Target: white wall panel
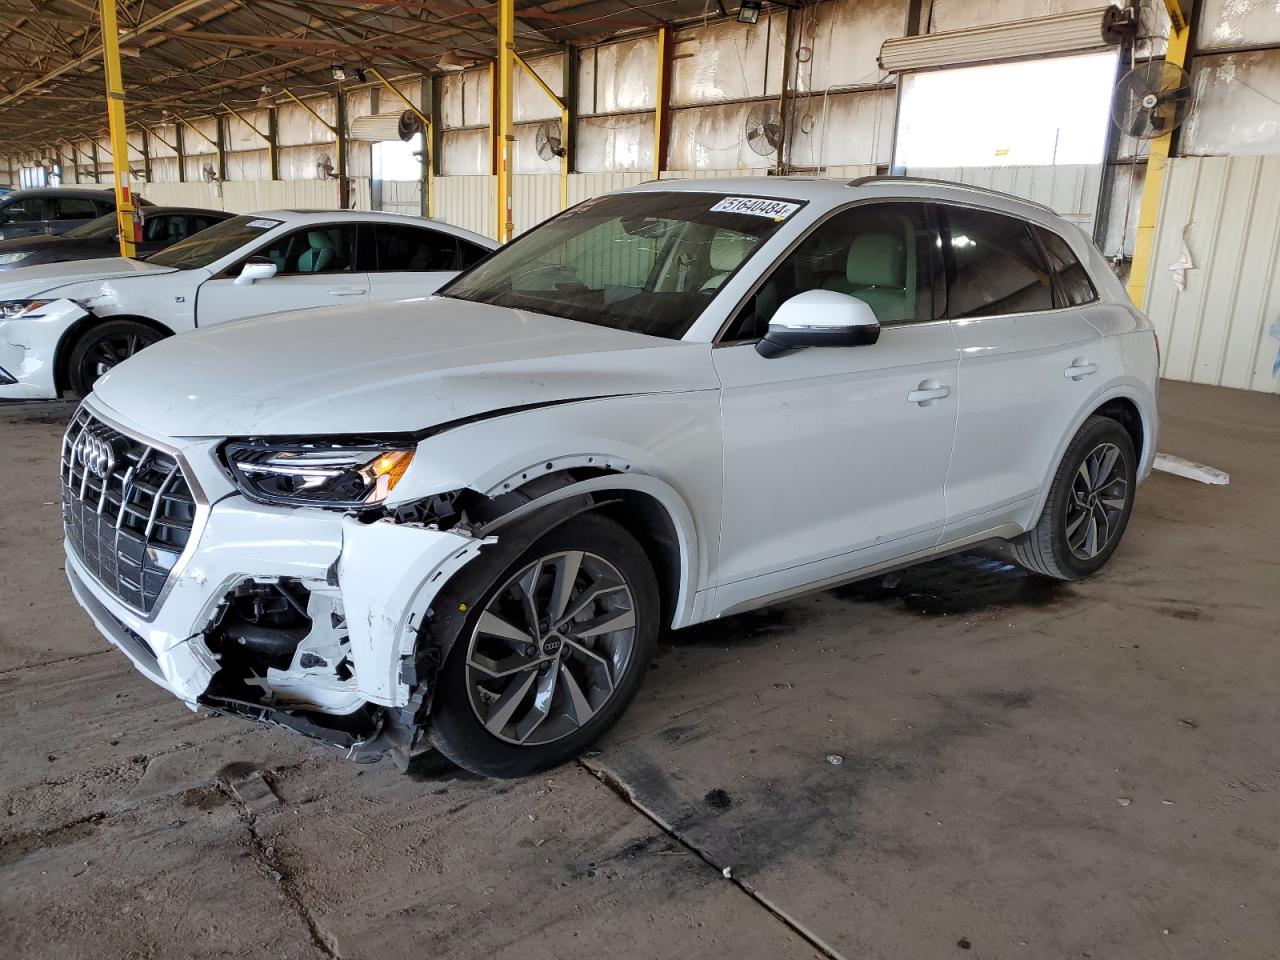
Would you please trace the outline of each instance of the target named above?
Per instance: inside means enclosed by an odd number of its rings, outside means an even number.
[[[928,19],[928,32],[940,32],[1009,21],[1042,17],[1082,10],[1105,5],[1105,0],[980,0],[934,0]]]
[[[1200,0],[1200,23],[1197,40],[1199,50],[1235,48],[1254,45],[1280,44],[1280,9],[1275,0]]]
[[[896,95],[891,89],[799,98],[794,102],[789,161],[794,167],[820,167],[851,164],[888,164],[892,147]]]
[[[264,148],[256,150],[229,152],[225,155],[226,170],[228,180],[244,181],[249,180],[270,180],[270,170],[269,151]]]
[[[589,48],[582,51],[579,64],[578,112],[582,114],[613,113],[654,110],[657,99],[657,37],[651,36]]]
[[[673,60],[671,82],[671,103],[681,106],[707,104],[754,97],[777,96],[781,90],[784,56],[785,12],[763,17],[754,25],[725,21],[680,30],[672,39]]]
[[[883,76],[877,61],[881,45],[885,39],[902,36],[906,29],[907,0],[837,0],[804,8],[799,23],[799,34],[792,43],[795,58],[793,89],[799,92],[823,91],[831,87],[873,84]]]
[[[514,178],[513,191],[513,215],[516,235],[525,231],[561,211],[560,198],[560,177],[542,174],[524,175],[517,174]]]
[[[1194,62],[1192,112],[1184,124],[1182,152],[1199,155],[1248,155],[1280,153],[1280,49],[1245,53],[1197,57]],[[1280,22],[1280,10],[1274,16]]]
[[[461,176],[489,174],[492,166],[490,137],[487,129],[445,130],[441,136],[441,173],[446,176]]]
[[[647,180],[649,176],[639,173],[613,172],[611,173],[571,174],[569,178],[568,190],[570,206],[592,197],[637,185]]]
[[[1148,314],[1156,325],[1162,348],[1163,375],[1176,379],[1280,394],[1280,380],[1275,373],[1280,342],[1271,332],[1280,321],[1280,154],[1266,157],[1175,158],[1167,169],[1148,283]],[[1186,289],[1179,291],[1170,280],[1169,266],[1181,255],[1184,233],[1195,267],[1186,274]]]
[[[441,176],[434,179],[435,218],[492,237],[496,236],[496,197],[494,179],[486,175],[471,176]]]
[[[485,68],[445,74],[441,87],[441,129],[454,128],[488,123],[491,110],[490,80],[489,69]]]
[[[654,118],[652,114],[631,114],[623,116],[581,118],[576,125],[577,138],[575,151],[578,171],[587,173],[642,172],[652,170],[654,145]]]
[[[516,123],[520,123],[550,118],[559,118],[560,110],[528,73],[517,63],[514,74],[513,105],[513,118]],[[563,96],[564,77],[563,54],[528,59],[529,65],[541,80],[559,96]]]
[[[768,100],[688,108],[672,111],[668,154],[664,167],[677,170],[764,169],[772,167],[777,161],[776,151],[763,155],[758,153],[749,145],[745,135],[747,122],[753,113],[771,107],[776,117],[776,105]]]
[[[277,107],[278,141],[281,146],[290,146],[311,144],[331,141],[334,135],[329,128],[315,118],[305,109],[297,104],[287,103]],[[305,100],[306,104],[328,124],[336,127],[336,100],[332,96]]]
[[[385,180],[381,182],[382,202],[381,209],[386,212],[400,213],[420,217],[422,209],[422,180]]]

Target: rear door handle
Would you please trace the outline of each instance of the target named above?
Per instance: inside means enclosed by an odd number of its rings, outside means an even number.
[[[950,387],[939,383],[935,380],[925,380],[920,383],[917,389],[910,391],[907,396],[908,401],[923,406],[927,406],[940,399],[946,398],[950,393]]]
[[[358,296],[363,295],[368,291],[364,288],[352,287],[342,287],[328,291],[329,295],[334,296]]]
[[[1064,370],[1064,376],[1075,381],[1079,381],[1084,377],[1095,373],[1098,369],[1096,364],[1088,362],[1083,358],[1076,358],[1069,367]]]

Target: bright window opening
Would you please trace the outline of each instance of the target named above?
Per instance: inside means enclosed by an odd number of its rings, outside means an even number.
[[[1025,165],[1098,164],[1104,159],[1117,54],[1109,52],[1044,60],[995,64],[914,74],[905,78],[895,166],[910,168]]]

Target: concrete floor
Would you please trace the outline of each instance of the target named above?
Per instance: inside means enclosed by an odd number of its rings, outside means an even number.
[[[0,943],[12,958],[297,957],[790,957],[1280,957],[1280,734],[1279,560],[1280,399],[1173,382],[1164,386],[1162,448],[1230,471],[1227,488],[1157,474],[1143,489],[1125,543],[1102,576],[1067,588],[1043,583],[978,558],[954,559],[673,636],[623,723],[583,762],[525,782],[484,782],[423,762],[406,778],[387,765],[354,767],[287,733],[194,716],[142,679],[98,637],[71,600],[61,574],[55,457],[67,405],[0,407],[0,732]]]

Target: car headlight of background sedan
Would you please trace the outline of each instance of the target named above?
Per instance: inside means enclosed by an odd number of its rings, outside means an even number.
[[[338,509],[358,508],[383,502],[403,476],[414,456],[413,445],[334,441],[276,443],[271,441],[229,441],[222,450],[226,465],[243,494],[256,501],[271,504],[305,505]]]
[[[48,300],[13,300],[0,302],[0,320],[14,319],[27,315],[38,315],[37,311],[52,301]]]
[[[32,254],[29,250],[22,252],[17,252],[0,254],[0,265],[4,265],[16,263],[29,258]]]

